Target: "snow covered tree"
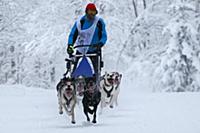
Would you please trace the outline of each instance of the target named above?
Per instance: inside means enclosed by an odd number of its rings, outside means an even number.
[[[164,91],[174,92],[191,91],[200,91],[200,84],[199,80],[200,72],[200,44],[198,40],[198,30],[196,25],[200,25],[195,20],[195,16],[192,16],[193,20],[189,19],[188,20],[188,15],[192,14],[191,13],[195,14],[195,10],[189,5],[181,3],[180,5],[175,7],[170,7],[174,9],[176,9],[174,13],[175,14],[175,18],[171,20],[169,24],[165,29],[164,33],[169,35],[169,39],[166,52],[164,55],[161,60],[161,65],[156,71],[159,76],[158,80],[159,80],[161,86],[158,88]]]
[[[9,84],[21,83],[20,76],[21,78],[23,67],[22,69],[22,64],[24,48],[22,44],[26,39],[26,33],[24,25],[25,23],[25,18],[29,12],[24,11],[28,8],[24,7],[22,7],[20,2],[18,1],[14,1],[10,0],[6,1],[7,0],[1,0],[0,3],[0,47],[2,48],[0,61],[1,63],[0,68],[2,83],[11,83]]]

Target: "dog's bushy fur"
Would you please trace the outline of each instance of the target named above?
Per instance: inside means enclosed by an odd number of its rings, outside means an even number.
[[[121,82],[122,74],[117,73],[119,72],[114,72],[108,73],[106,72],[102,79],[100,83],[101,91],[101,113],[103,109],[103,108],[107,106],[105,105],[109,105],[111,109],[112,108],[114,107],[114,101],[118,106],[118,102],[117,101],[120,89],[119,87]]]
[[[62,79],[61,79],[59,83],[58,82],[56,89],[57,87],[57,92],[59,108],[59,113],[62,114],[63,114],[63,107],[64,109],[68,115],[72,117],[71,123],[75,124],[75,115],[74,111],[76,103],[76,99],[75,88],[74,81],[73,83],[74,80],[70,78],[64,78]]]

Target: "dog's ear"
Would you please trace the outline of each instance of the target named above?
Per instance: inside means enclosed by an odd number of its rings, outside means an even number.
[[[105,75],[107,75],[107,71],[106,70]]]
[[[75,78],[70,78],[70,79],[73,84],[74,86],[76,82]]]
[[[60,81],[60,82],[64,82],[65,78],[61,78]]]

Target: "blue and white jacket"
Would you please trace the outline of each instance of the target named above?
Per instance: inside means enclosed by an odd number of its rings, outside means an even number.
[[[107,39],[106,27],[104,22],[102,18],[100,18],[97,24],[93,37],[91,44],[91,45],[102,44],[104,45],[106,43]],[[72,29],[68,38],[68,45],[74,45],[74,43],[75,43],[78,36],[77,22],[76,21]],[[93,21],[89,20],[85,14],[81,19],[81,29],[84,30],[89,28],[93,25]],[[94,52],[95,50],[94,48],[90,48],[88,52]]]

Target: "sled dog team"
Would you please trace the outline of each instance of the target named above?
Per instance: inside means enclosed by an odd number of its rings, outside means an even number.
[[[117,72],[113,72],[107,73],[107,72],[101,77],[100,86],[98,90],[94,78],[87,78],[79,77],[75,80],[71,78],[64,78],[60,80],[56,87],[57,89],[58,102],[59,110],[59,114],[63,114],[63,110],[68,114],[66,115],[71,116],[71,123],[75,125],[75,108],[76,104],[80,104],[81,100],[82,101],[83,109],[84,114],[86,115],[87,121],[90,121],[89,114],[93,115],[93,118],[92,123],[96,123],[96,115],[98,106],[100,103],[100,112],[101,114],[103,110],[107,105],[108,107],[113,108],[115,103],[116,107],[118,104],[118,97],[120,90],[120,86],[122,75]]]

